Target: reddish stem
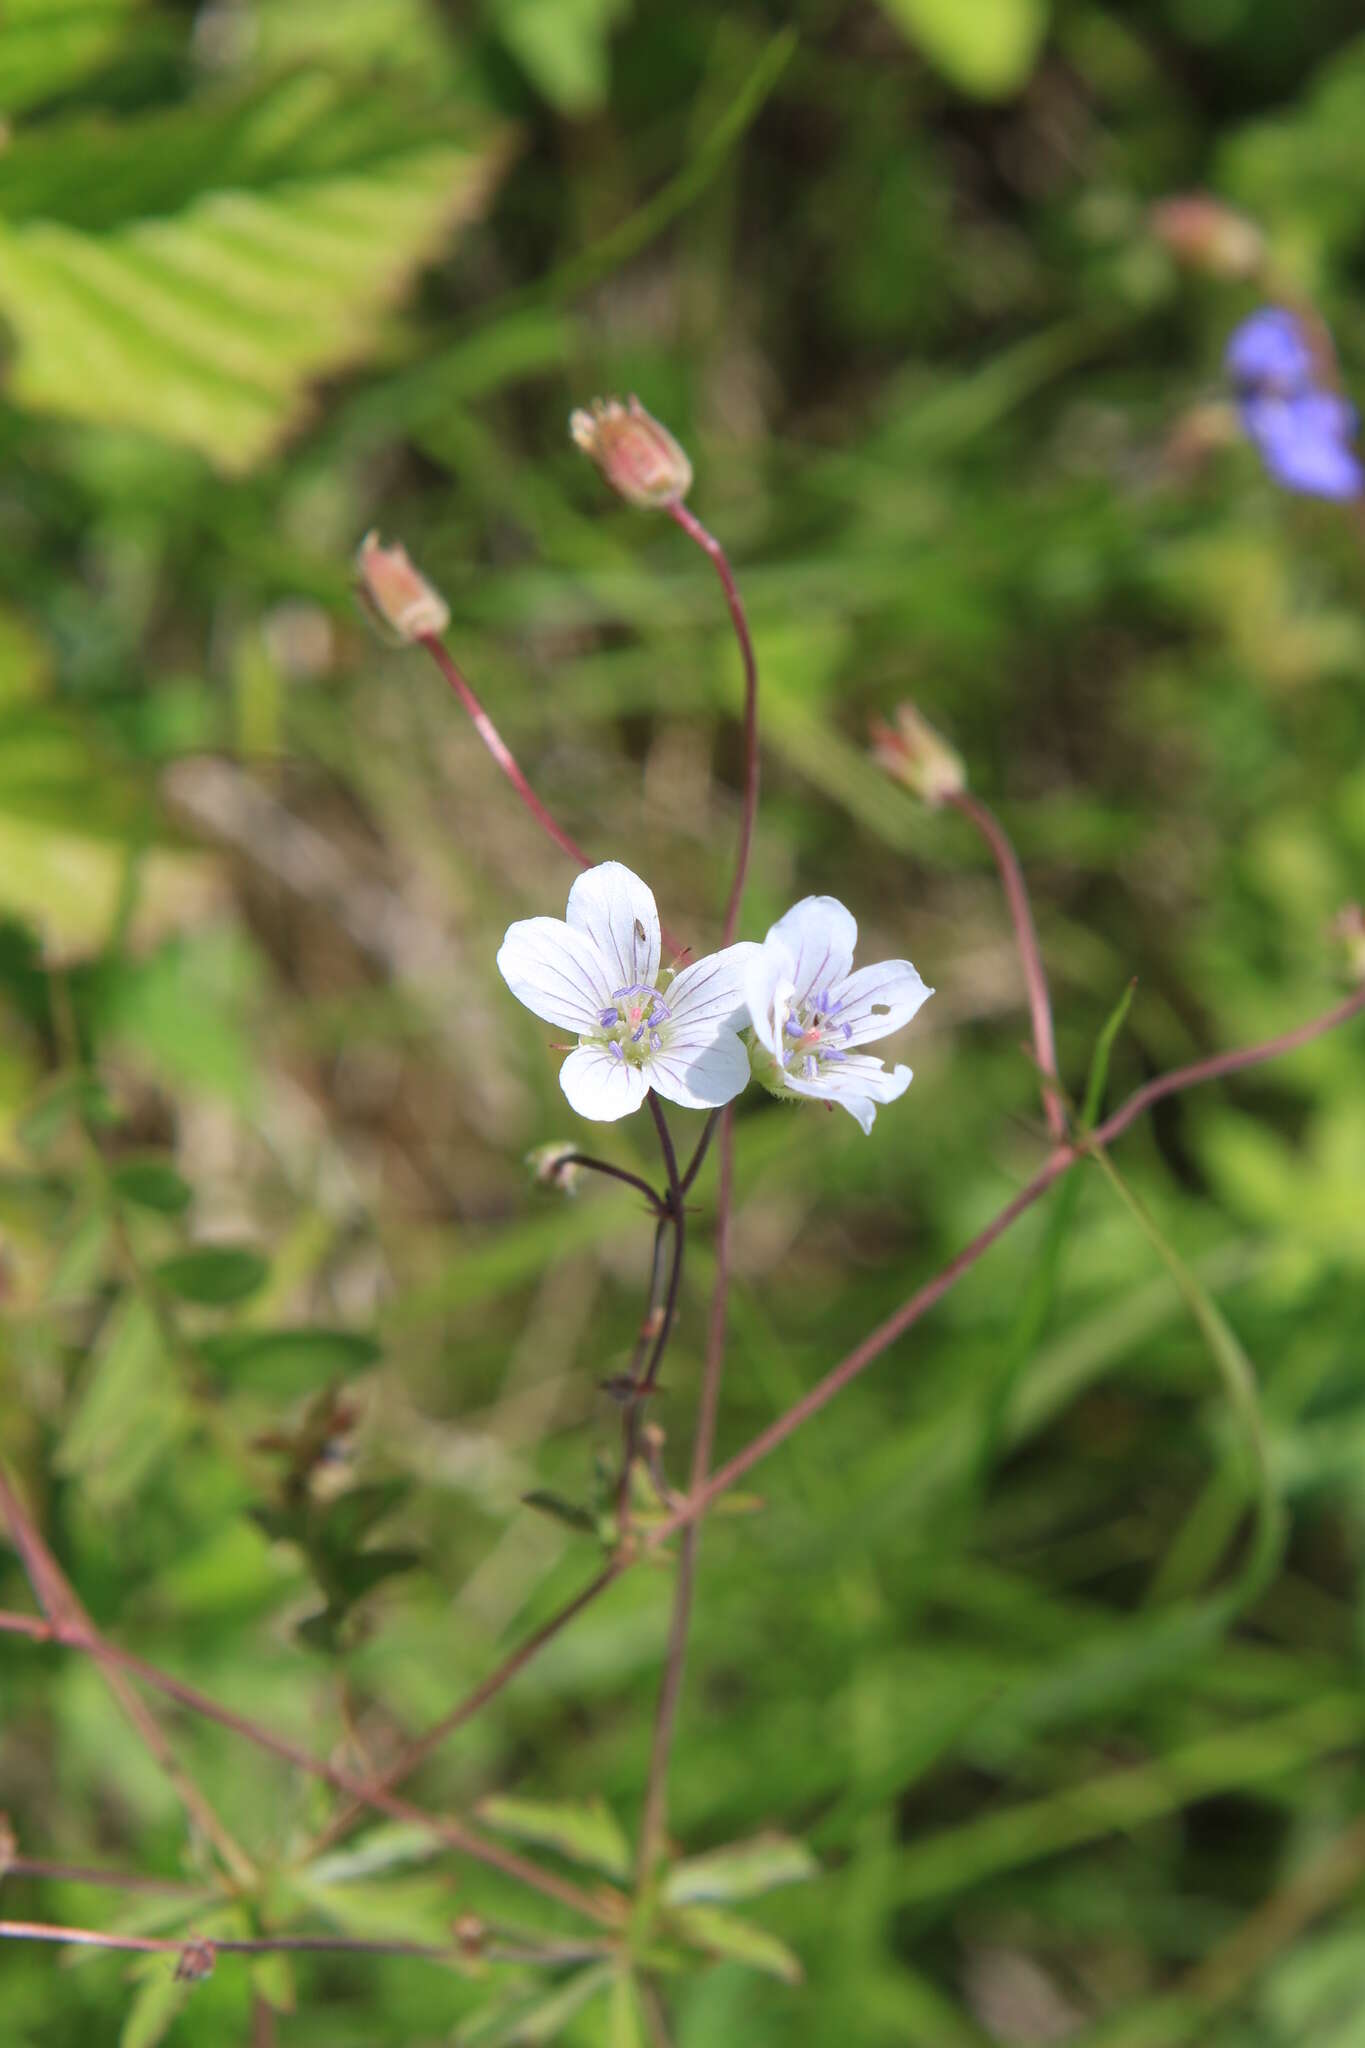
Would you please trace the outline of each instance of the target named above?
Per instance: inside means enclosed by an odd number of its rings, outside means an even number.
[[[613,1925],[617,1914],[601,1900],[497,1844],[489,1843],[451,1819],[430,1813],[390,1793],[369,1786],[261,1724],[238,1713],[111,1642],[58,1618],[48,1619],[0,1612],[0,1633],[20,1634],[36,1641],[50,1641],[84,1651],[288,1763],[324,1781],[352,1799],[372,1806],[390,1817],[427,1830],[449,1848],[538,1891],[599,1924]]]
[[[406,1957],[442,1961],[454,1960],[459,1950],[409,1941],[314,1935],[244,1938],[143,1936],[46,1923],[0,1920],[0,1939],[29,1941],[127,1952],[182,1955],[188,1948],[203,1949],[214,1955],[221,1953],[249,1955],[284,1952],[344,1953]]]
[[[648,1532],[645,1548],[652,1549],[702,1514],[719,1494],[727,1490],[820,1410],[934,1306],[1020,1216],[1088,1152],[1108,1145],[1157,1101],[1212,1080],[1221,1079],[1292,1052],[1365,1011],[1365,990],[1363,986],[1326,1014],[1262,1044],[1211,1057],[1176,1070],[1145,1085],[1081,1143],[1060,1145],[1021,1191],[949,1264],[812,1387],[805,1396],[713,1474],[710,1480],[678,1510]]]
[[[1009,837],[991,809],[966,789],[946,799],[977,828],[992,852],[1006,896],[1028,994],[1035,1058],[1043,1078],[1043,1099],[1050,1137],[1058,1144],[1065,1139],[1067,1126],[1064,1103],[1058,1084],[1058,1068],[1048,983],[1043,966],[1026,881]]]
[[[758,803],[760,770],[757,739],[757,665],[744,607],[726,554],[721,544],[680,500],[666,507],[677,526],[709,556],[720,580],[742,657],[745,685],[744,719],[745,775],[736,865],[722,928],[722,946],[729,946],[735,937],[746,878]]]
[[[105,1669],[106,1681],[130,1722],[174,1788],[188,1816],[213,1845],[235,1885],[247,1887],[254,1884],[256,1873],[251,1860],[190,1776],[180,1766],[172,1746],[147,1706],[118,1670]],[[53,1625],[60,1619],[64,1626],[83,1638],[97,1655],[103,1641],[44,1540],[18,1492],[0,1464],[0,1509],[39,1605]]]
[[[211,1900],[215,1895],[209,1888],[180,1880],[30,1858],[17,1855],[0,1861],[0,1878],[9,1877],[67,1883],[92,1887],[181,1896],[201,1901]]]
[[[532,789],[523,772],[469,683],[438,635],[426,633],[419,641],[435,662],[462,705],[484,745],[531,815],[558,847],[582,868],[593,866],[591,858],[557,822]]]

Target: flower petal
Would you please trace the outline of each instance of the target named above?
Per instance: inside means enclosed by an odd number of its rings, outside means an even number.
[[[848,976],[851,968],[857,933],[856,921],[846,907],[830,896],[810,896],[800,901],[769,929],[764,944],[782,947],[790,959],[789,973],[798,1003],[804,1000],[813,988],[817,993]]]
[[[539,1017],[582,1034],[600,1029],[600,1012],[610,1002],[611,986],[590,939],[559,919],[540,917],[512,924],[497,955],[497,967],[515,996]]]
[[[608,993],[636,984],[654,985],[660,964],[660,927],[655,898],[646,884],[625,865],[609,860],[582,873],[570,889],[566,913],[568,924],[587,935],[601,958],[608,981]]]
[[[740,983],[743,997],[756,1037],[774,1057],[780,1057],[783,1024],[792,1000],[791,955],[785,944],[769,940],[751,950],[740,964]]]
[[[638,1109],[648,1093],[649,1083],[641,1068],[612,1055],[605,1044],[600,1041],[581,1045],[568,1055],[559,1071],[561,1086],[572,1108],[583,1117],[599,1121],[614,1121]]]
[[[671,1027],[668,1033],[670,1048],[685,1042],[695,1048],[715,1037],[721,1029],[748,1020],[744,983],[746,969],[763,950],[756,942],[740,942],[686,966],[661,993],[670,1013]]]
[[[837,1006],[837,1024],[849,1027],[848,1044],[857,1045],[871,1042],[897,1031],[909,1022],[932,993],[910,961],[892,960],[858,969],[832,990]]]
[[[699,1047],[680,1046],[675,1040],[647,1058],[646,1066],[649,1082],[658,1094],[684,1107],[698,1109],[717,1108],[734,1099],[747,1085],[751,1072],[748,1054],[743,1042],[733,1031],[725,1030]]]
[[[870,1133],[878,1105],[894,1101],[906,1091],[912,1079],[912,1070],[901,1064],[889,1070],[879,1058],[855,1055],[833,1067],[827,1067],[813,1079],[791,1074],[787,1075],[787,1087],[793,1092],[813,1099],[835,1102],[852,1114],[866,1135]]]

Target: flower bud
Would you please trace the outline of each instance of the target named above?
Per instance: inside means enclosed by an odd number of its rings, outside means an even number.
[[[174,1973],[175,1979],[180,1982],[197,1983],[212,1975],[215,1965],[216,1951],[212,1942],[200,1937],[190,1937],[184,1944],[179,1953]]]
[[[897,708],[894,728],[877,719],[872,722],[873,757],[889,775],[934,809],[966,789],[967,779],[964,761],[908,701]]]
[[[1148,215],[1152,232],[1178,262],[1221,279],[1253,279],[1263,270],[1266,253],[1263,236],[1254,222],[1206,193],[1179,194],[1156,204]]]
[[[526,1155],[525,1162],[536,1184],[557,1189],[564,1194],[572,1196],[577,1192],[582,1170],[573,1160],[578,1148],[571,1142],[555,1142],[538,1147]]]
[[[403,545],[384,546],[374,530],[366,536],[356,555],[357,591],[375,621],[406,645],[425,636],[443,634],[451,617],[446,601],[412,564]]]
[[[686,453],[670,433],[632,397],[625,406],[618,400],[594,400],[590,408],[575,410],[570,419],[570,434],[578,446],[593,459],[610,485],[630,504],[648,510],[680,502],[691,487],[693,471]]]
[[[1343,907],[1331,924],[1330,934],[1337,947],[1339,956],[1346,978],[1354,985],[1365,985],[1365,907],[1358,903],[1352,903]]]

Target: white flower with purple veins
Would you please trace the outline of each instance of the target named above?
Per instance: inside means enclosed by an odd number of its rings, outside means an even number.
[[[744,964],[743,987],[756,1039],[755,1068],[764,1085],[779,1096],[796,1095],[840,1104],[870,1133],[878,1104],[890,1103],[904,1093],[913,1075],[903,1064],[889,1070],[882,1060],[857,1049],[904,1027],[932,993],[908,960],[889,961],[852,971],[857,929],[852,913],[832,897],[812,896],[802,900],[777,922]]]
[[[561,1066],[560,1081],[567,1099],[580,1116],[613,1121],[639,1108],[650,1089],[687,1109],[720,1107],[741,1092],[750,1077],[749,1057],[738,1033],[745,1020],[740,975],[744,961],[758,950],[752,943],[736,945],[690,964],[660,989],[660,926],[654,895],[640,878],[619,862],[606,862],[583,873],[570,889],[565,921],[541,916],[511,925],[496,959],[499,971],[516,997],[543,1020],[576,1033],[580,1042]]]

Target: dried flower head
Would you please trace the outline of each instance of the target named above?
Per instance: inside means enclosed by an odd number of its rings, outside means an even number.
[[[966,768],[960,756],[908,701],[897,707],[894,727],[875,719],[871,732],[874,757],[885,771],[931,807],[937,807],[964,791],[967,785]]]
[[[212,1974],[215,1966],[216,1952],[212,1942],[203,1938],[193,1937],[186,1941],[179,1953],[174,1974],[177,1981],[192,1983],[200,1982]]]
[[[1192,193],[1173,196],[1154,205],[1149,216],[1152,231],[1177,261],[1222,279],[1252,279],[1260,273],[1266,257],[1265,241],[1256,223],[1207,193]]]
[[[556,1189],[568,1196],[576,1195],[582,1176],[582,1169],[574,1162],[578,1147],[571,1142],[546,1143],[534,1149],[525,1156],[525,1163],[530,1170],[536,1184]]]
[[[575,410],[570,419],[570,432],[577,445],[596,463],[609,484],[630,504],[643,509],[655,509],[682,501],[691,486],[693,474],[689,459],[677,440],[632,397],[623,405],[618,399],[594,400],[589,408]]]
[[[384,545],[375,531],[368,533],[356,554],[357,592],[374,620],[402,643],[409,644],[425,636],[443,634],[450,621],[450,610],[443,597],[414,566],[402,544]]]

